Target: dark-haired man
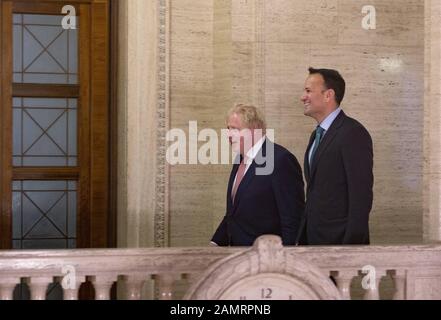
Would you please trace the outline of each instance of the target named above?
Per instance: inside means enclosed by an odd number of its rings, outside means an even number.
[[[367,130],[357,121],[347,116],[340,107],[345,93],[345,82],[341,75],[336,70],[310,68],[301,100],[304,105],[304,114],[315,119],[318,126],[311,136],[305,156],[304,163],[305,176],[307,183],[307,197],[305,210],[298,236],[297,243],[301,244],[320,245],[369,244],[369,214],[372,207],[373,195],[373,151],[372,140]]]

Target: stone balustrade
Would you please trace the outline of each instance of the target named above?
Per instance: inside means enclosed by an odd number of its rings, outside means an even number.
[[[208,267],[221,259],[248,249],[249,248],[190,248],[106,249],[27,251],[0,251],[0,300],[11,300],[17,283],[26,283],[30,291],[30,298],[34,300],[45,300],[48,285],[54,282],[61,282],[65,300],[77,300],[80,285],[87,281],[93,285],[97,301],[111,299],[111,287],[117,281],[124,284],[125,299],[143,299],[143,287],[148,280],[155,284],[158,299],[165,300],[175,299],[175,285],[178,280],[186,279],[189,284],[195,282]],[[351,284],[358,276],[363,275],[363,271],[368,272],[363,280],[364,299],[376,300],[380,298],[379,288],[382,277],[387,276],[394,281],[394,299],[408,300],[417,299],[441,299],[441,245],[419,245],[417,246],[365,246],[329,247],[285,247],[284,252],[300,261],[304,261],[319,268],[326,277],[331,276],[338,288],[342,299],[351,299]]]

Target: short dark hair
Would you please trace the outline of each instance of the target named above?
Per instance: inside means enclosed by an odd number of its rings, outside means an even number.
[[[340,104],[343,100],[345,93],[345,81],[338,71],[330,69],[317,69],[310,67],[309,70],[310,75],[315,74],[319,74],[323,77],[326,89],[332,89],[335,93],[335,97],[337,104]]]

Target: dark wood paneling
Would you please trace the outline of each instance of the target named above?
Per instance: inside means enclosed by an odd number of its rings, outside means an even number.
[[[11,229],[11,222],[12,216],[11,212],[12,192],[11,174],[12,160],[12,87],[12,46],[8,44],[12,43],[12,1],[2,1],[1,24],[1,32],[2,36],[1,49],[1,127],[2,134],[1,153],[1,165],[2,177],[1,184],[1,237],[1,248],[6,249],[10,248],[12,244],[11,238],[12,234]]]
[[[118,50],[119,46],[118,29],[118,0],[111,0],[110,5],[111,6],[110,10],[111,14],[110,21],[110,83],[109,87],[110,93],[110,128],[111,128],[109,136],[110,141],[109,162],[110,167],[109,196],[108,246],[109,247],[117,247],[117,197],[118,155],[117,140],[118,142],[118,120],[117,116],[118,112],[117,108],[118,100],[117,94],[118,90],[117,86],[118,82]]]
[[[79,155],[80,179],[78,191],[79,195],[78,200],[78,209],[77,246],[80,248],[88,248],[91,246],[90,239],[90,216],[94,214],[91,210],[90,201],[90,142],[91,138],[90,131],[90,90],[90,54],[80,54],[79,71],[80,92],[79,111],[78,120],[79,118]],[[81,11],[79,36],[80,52],[90,52],[90,5],[80,5],[80,13]]]
[[[109,134],[108,130],[109,116],[109,89],[108,85],[109,73],[109,7],[108,2],[97,2],[91,4],[91,17],[93,24],[91,39],[92,58],[91,63],[91,86],[93,89],[91,97],[91,122],[93,125],[91,129],[91,161],[90,174],[91,190],[91,211],[94,213],[91,216],[91,228],[93,232],[91,236],[91,246],[95,248],[107,247],[107,243],[109,200],[108,196],[109,174]]]
[[[79,0],[81,1],[75,0],[64,1],[56,0],[30,1],[20,1],[15,0],[13,3],[13,13],[22,13],[43,14],[58,15],[62,15],[62,10],[63,6],[67,5],[71,5],[75,7],[77,17],[79,14],[79,5],[82,3],[89,3],[94,0]]]
[[[12,168],[12,179],[15,180],[78,180],[79,176],[79,168],[74,167],[70,168],[65,168],[43,167],[28,167],[24,168]]]
[[[37,97],[60,98],[77,98],[79,95],[79,85],[59,85],[37,84],[20,84],[16,83],[12,85],[12,93],[14,97]]]
[[[0,127],[0,203],[0,234],[3,234],[5,228],[5,224],[6,218],[3,214],[2,196],[3,192],[2,188],[3,182],[3,174],[4,170],[3,165],[3,157],[1,154],[1,150],[3,150],[3,131]],[[0,3],[0,45],[0,75],[2,75],[4,74],[3,67],[3,47],[4,49],[3,40],[3,25],[1,21],[3,21],[3,3]],[[0,76],[0,84],[1,84],[0,91],[0,104],[3,100],[3,88],[2,90],[3,82],[2,77]],[[4,245],[4,241],[8,238],[0,235],[0,249],[5,249]],[[0,106],[0,112],[4,112],[2,106]],[[4,125],[3,124],[0,116],[0,126]]]

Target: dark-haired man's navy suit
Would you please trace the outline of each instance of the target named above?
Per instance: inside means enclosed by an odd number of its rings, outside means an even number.
[[[369,244],[369,214],[372,208],[373,196],[373,149],[372,140],[367,130],[357,121],[345,115],[344,111],[340,111],[321,141],[310,165],[308,156],[314,142],[315,132],[313,132],[305,155],[304,166],[307,188],[305,212],[302,219],[298,242],[301,244],[320,245]]]

